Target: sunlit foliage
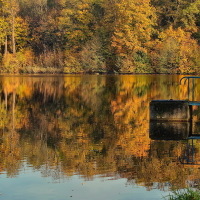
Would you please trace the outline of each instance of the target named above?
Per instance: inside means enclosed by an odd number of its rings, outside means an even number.
[[[70,73],[147,73],[199,73],[200,69],[199,47],[200,37],[200,4],[199,0],[179,0],[177,1],[169,0],[85,0],[81,1],[73,0],[0,0],[0,71],[4,73]],[[27,50],[31,55],[30,63],[26,57]]]

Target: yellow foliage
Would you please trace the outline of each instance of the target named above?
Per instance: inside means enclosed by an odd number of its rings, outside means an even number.
[[[73,51],[68,50],[66,51],[65,52],[65,60],[64,73],[75,72],[80,71],[78,72],[82,72],[82,67],[77,58],[78,53],[74,53]]]
[[[154,42],[150,45],[154,46],[153,49],[154,49],[151,53],[154,64],[156,67],[156,65],[164,69],[160,69],[161,71],[164,70],[163,72],[182,73],[187,73],[196,72],[196,70],[197,60],[199,56],[198,54],[199,48],[196,40],[192,39],[191,34],[192,33],[187,32],[180,28],[176,29],[172,28],[172,26],[169,27],[169,28],[159,34],[160,41]]]
[[[33,52],[29,49],[22,49],[22,50],[16,53],[17,54],[12,54],[8,53],[3,56],[3,61],[2,59],[3,66],[3,70],[4,72],[15,73],[25,72],[27,67],[32,66],[33,66],[34,60],[34,56]]]

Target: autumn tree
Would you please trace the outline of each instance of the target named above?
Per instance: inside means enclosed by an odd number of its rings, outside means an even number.
[[[16,0],[5,0],[7,1],[3,1],[3,8],[5,15],[6,19],[7,19],[9,24],[11,27],[10,31],[11,33],[12,53],[15,54],[16,52],[16,32],[15,34],[16,26],[16,20],[17,14],[19,10],[18,4]]]
[[[152,4],[156,9],[156,13],[158,17],[158,23],[160,27],[165,28],[169,28],[167,27],[172,26],[175,28],[181,27],[183,29],[192,33],[197,31],[197,28],[198,24],[197,24],[199,17],[198,18],[200,11],[200,1],[198,0],[189,1],[187,0],[151,0]]]
[[[141,1],[120,1],[116,0],[112,1],[108,0],[105,3],[105,26],[108,33],[109,45],[109,49],[114,57],[113,64],[116,68],[111,70],[124,71],[131,72],[139,70],[140,65],[144,63],[147,64],[145,60],[147,56],[146,43],[150,40],[152,35],[154,31],[153,25],[155,25],[155,19],[154,10],[149,1],[139,0]],[[140,57],[140,61],[137,57]]]
[[[16,0],[4,0],[6,1],[2,1],[1,8],[1,28],[3,32],[3,36],[0,38],[4,38],[5,42],[5,49],[4,53],[6,54],[8,51],[9,49],[14,55],[16,52],[16,51],[25,46],[27,40],[28,30],[27,24],[25,20],[18,16],[19,8],[18,1]]]
[[[199,48],[196,41],[195,40],[191,38],[191,33],[187,32],[180,28],[176,29],[169,27],[168,29],[160,34],[160,41],[158,41],[156,47],[155,46],[155,51],[157,51],[157,55],[154,55],[154,65],[159,67],[159,72],[172,73],[181,73],[198,72],[199,70]]]
[[[8,24],[4,17],[0,17],[0,43],[1,47],[5,46],[4,47],[4,49],[2,47],[1,49],[2,54],[4,52],[6,54],[8,50],[7,49],[7,45],[8,47],[7,42],[7,36]]]

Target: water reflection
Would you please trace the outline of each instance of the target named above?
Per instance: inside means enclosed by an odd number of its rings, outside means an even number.
[[[154,140],[183,140],[188,139],[189,135],[191,135],[191,123],[189,122],[166,122],[153,121],[155,122],[150,122],[150,138]]]
[[[182,164],[189,165],[199,165],[200,163],[198,157],[199,159],[199,156],[198,147],[196,147],[195,142],[192,138],[191,140],[189,140],[188,139],[187,144],[180,157],[180,161]]]
[[[9,177],[14,177],[19,174],[24,161],[36,170],[41,171],[44,177],[50,176],[56,179],[60,179],[77,174],[91,181],[95,175],[117,179],[126,178],[130,184],[144,185],[148,190],[158,188],[163,190],[175,187],[182,188],[200,178],[199,170],[195,167],[191,172],[190,168],[185,167],[185,151],[188,146],[186,141],[173,141],[156,140],[156,137],[149,137],[149,102],[153,99],[185,99],[187,95],[187,87],[178,85],[181,76],[156,76],[145,75],[141,76],[76,76],[44,77],[0,77],[0,172],[6,172]],[[169,127],[169,131],[178,129],[178,136],[186,138],[188,131],[187,124],[178,124],[176,129]],[[150,129],[155,134],[157,129],[162,130],[163,124],[154,124]],[[198,139],[195,143],[196,150],[200,143]]]
[[[169,140],[174,141],[181,141],[185,143],[182,150],[181,149],[181,154],[179,157],[181,164],[190,165],[200,165],[200,157],[199,152],[200,154],[199,144],[198,140],[200,140],[200,134],[193,134],[192,129],[193,124],[189,122],[150,122],[150,139],[155,140],[160,141],[158,140],[167,141]]]

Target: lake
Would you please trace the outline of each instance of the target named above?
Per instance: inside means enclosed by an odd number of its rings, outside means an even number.
[[[190,187],[199,187],[200,179],[199,167],[200,153],[200,140],[196,139],[186,140],[169,140],[149,137],[155,133],[150,133],[149,110],[150,101],[156,99],[187,99],[187,85],[178,83],[183,76],[173,75],[67,75],[63,76],[0,76],[0,200],[65,200],[69,199],[82,200],[160,200],[172,190]],[[195,80],[193,100],[200,100],[200,81]]]

